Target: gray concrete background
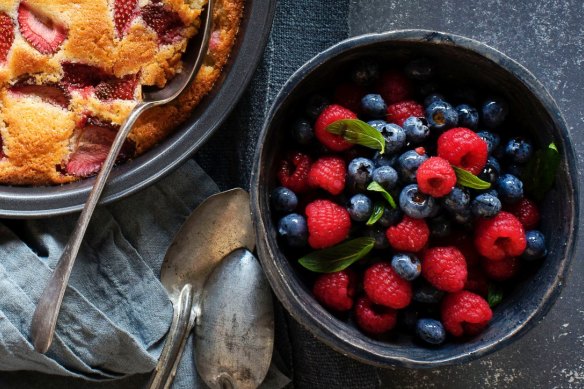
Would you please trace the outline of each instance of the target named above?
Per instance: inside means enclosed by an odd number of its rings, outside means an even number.
[[[352,0],[350,7],[350,35],[410,28],[422,28],[459,34],[482,41],[505,53],[529,69],[544,85],[556,100],[569,126],[580,166],[584,161],[584,132],[584,104],[584,77],[581,72],[584,61],[584,27],[582,23],[584,4],[583,0],[558,0],[520,1],[488,0],[476,1],[454,0]],[[580,244],[573,259],[570,273],[560,298],[542,323],[515,343],[496,353],[472,363],[454,367],[424,370],[391,369],[378,371],[383,387],[418,388],[470,388],[475,387],[504,388],[584,388],[584,300],[582,289],[584,282],[584,265],[581,260],[582,244]]]

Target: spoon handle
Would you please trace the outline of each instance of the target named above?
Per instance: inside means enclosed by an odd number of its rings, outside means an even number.
[[[133,125],[142,112],[151,107],[152,103],[138,103],[134,108],[126,121],[117,134],[82,211],[75,228],[53,273],[38,302],[32,319],[31,334],[35,350],[41,353],[46,353],[52,342],[56,324],[62,301],[71,272],[81,244],[92,215],[112,169],[118,154]]]
[[[193,301],[193,289],[191,284],[186,284],[181,291],[179,296],[177,305],[174,309],[174,314],[169,333],[157,365],[153,373],[147,386],[150,389],[158,389],[169,388],[176,374],[176,370],[185,344],[194,322],[194,317],[191,319],[191,309]]]

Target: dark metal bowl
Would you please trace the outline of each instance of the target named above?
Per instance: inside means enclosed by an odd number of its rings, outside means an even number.
[[[102,204],[111,202],[131,194],[155,182],[179,166],[202,145],[227,117],[238,101],[249,82],[261,57],[270,32],[275,9],[275,0],[247,0],[238,38],[222,75],[209,95],[205,97],[192,113],[190,118],[162,143],[135,159],[115,168],[112,172],[107,186],[101,199]],[[0,217],[19,218],[44,217],[73,212],[82,208],[94,182],[92,178],[60,186],[22,187],[0,186]]]
[[[528,70],[498,51],[474,40],[454,35],[421,30],[407,30],[360,36],[342,42],[319,54],[294,73],[275,99],[259,139],[251,185],[252,191],[252,205],[260,258],[268,278],[277,296],[292,316],[321,340],[338,351],[366,363],[382,366],[433,367],[469,361],[499,349],[526,332],[542,319],[557,298],[567,272],[577,234],[578,192],[576,161],[566,124],[551,96]],[[357,58],[371,55],[400,63],[409,58],[428,57],[437,62],[439,68],[446,69],[459,80],[464,80],[480,85],[505,97],[510,104],[513,114],[526,128],[536,131],[530,134],[540,146],[554,141],[560,150],[563,160],[554,189],[548,195],[542,207],[542,229],[548,240],[549,253],[544,263],[528,277],[523,279],[494,311],[494,317],[488,328],[480,335],[463,342],[451,342],[435,348],[422,347],[406,335],[396,336],[390,343],[372,339],[347,322],[339,320],[314,300],[309,289],[309,282],[301,278],[297,269],[279,248],[276,236],[276,230],[269,205],[269,191],[276,186],[275,169],[286,145],[284,130],[294,114],[294,110],[309,95],[330,86],[338,72]]]

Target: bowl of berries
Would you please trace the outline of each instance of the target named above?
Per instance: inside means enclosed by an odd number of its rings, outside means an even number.
[[[275,99],[259,138],[251,184],[253,217],[258,238],[258,253],[276,296],[295,319],[332,348],[361,361],[381,366],[431,367],[468,361],[499,349],[532,328],[546,314],[559,294],[573,251],[577,227],[577,177],[574,154],[566,125],[553,98],[529,71],[500,52],[472,39],[424,30],[405,30],[356,37],[342,42],[317,55],[293,74]]]

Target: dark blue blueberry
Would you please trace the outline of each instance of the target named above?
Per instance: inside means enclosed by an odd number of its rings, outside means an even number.
[[[401,277],[406,280],[411,281],[415,279],[420,275],[421,271],[421,262],[416,256],[412,254],[402,253],[398,253],[393,256],[391,263],[393,270]]]
[[[413,218],[420,219],[428,217],[434,212],[437,205],[434,198],[419,191],[417,184],[410,184],[403,188],[399,197],[399,204],[402,211],[409,216]]]
[[[498,161],[495,157],[489,156],[485,165],[482,171],[478,176],[479,178],[492,184],[495,184],[498,179],[499,175],[500,175],[501,169],[500,165]]]
[[[304,145],[309,144],[314,138],[314,132],[311,125],[307,120],[303,119],[298,119],[293,122],[292,128],[292,134],[294,138],[299,144]]]
[[[472,202],[471,205],[471,209],[473,214],[478,217],[482,217],[487,218],[492,217],[498,214],[501,210],[502,205],[500,200],[495,196],[486,193],[478,195]]]
[[[499,145],[501,140],[499,135],[495,133],[488,131],[480,131],[476,133],[480,137],[487,143],[488,150],[488,154],[491,155],[496,150]]]
[[[373,209],[373,205],[371,200],[366,195],[362,194],[356,194],[349,199],[349,204],[348,211],[350,216],[354,221],[361,222],[367,221],[371,215]]]
[[[375,169],[372,176],[373,180],[380,184],[384,189],[389,190],[395,187],[397,183],[398,179],[398,175],[395,169],[390,166],[382,166]]]
[[[400,208],[385,207],[382,217],[376,222],[383,227],[387,228],[391,226],[395,225],[401,221],[403,213]]]
[[[421,303],[430,304],[435,304],[440,302],[444,296],[445,292],[439,290],[432,285],[427,282],[423,282],[414,288],[413,300]]]
[[[440,321],[433,319],[419,319],[416,325],[416,335],[423,341],[430,344],[435,345],[441,344],[445,341],[446,335],[445,329]]]
[[[387,116],[387,106],[381,95],[377,94],[366,94],[361,100],[361,105],[362,111],[367,117],[376,118],[381,118]]]
[[[369,227],[364,230],[364,235],[375,239],[374,248],[377,249],[386,249],[390,247],[389,242],[386,236],[386,229],[377,227]]]
[[[455,109],[458,115],[458,125],[462,127],[468,128],[474,130],[478,127],[479,118],[479,114],[476,108],[470,106],[466,104],[460,104]]]
[[[522,257],[527,260],[534,260],[542,258],[546,256],[547,252],[545,240],[545,236],[539,231],[536,230],[526,231],[526,237],[527,245]]]
[[[359,157],[354,159],[349,163],[347,173],[347,182],[349,189],[355,192],[361,192],[365,191],[367,187],[372,180],[372,176],[374,168],[373,161],[366,158]]]
[[[526,139],[522,137],[515,137],[508,141],[505,147],[505,155],[510,162],[517,164],[523,164],[527,162],[531,157],[533,153],[533,147],[531,142]]]
[[[452,224],[450,219],[444,215],[440,215],[430,219],[429,218],[428,223],[432,237],[442,238],[446,237],[450,235],[452,231]]]
[[[451,213],[452,220],[457,223],[463,225],[468,226],[472,223],[473,219],[473,215],[470,209],[466,209],[464,210]]]
[[[310,120],[315,121],[323,110],[330,104],[330,101],[325,97],[321,95],[316,94],[311,96],[308,101],[305,110],[306,115]]]
[[[302,247],[306,246],[308,234],[306,221],[304,217],[296,213],[292,213],[281,218],[278,223],[278,234],[283,238],[284,238],[288,245],[292,247]]]
[[[450,193],[442,198],[442,205],[449,211],[454,213],[457,212],[462,212],[468,209],[471,201],[471,197],[469,192],[467,189],[455,186]]]
[[[422,81],[426,81],[432,77],[434,73],[435,69],[433,63],[429,59],[425,58],[419,58],[411,61],[406,65],[405,70],[406,75],[411,78],[417,80]]]
[[[397,161],[397,170],[402,180],[407,183],[411,183],[416,181],[416,175],[418,167],[429,157],[425,154],[420,154],[414,150],[410,150],[400,155]]]
[[[433,93],[429,95],[424,99],[424,107],[428,107],[429,106],[433,103],[439,101],[444,101],[444,97],[442,94],[438,93]]]
[[[497,181],[497,190],[500,198],[502,202],[509,203],[513,203],[519,201],[523,196],[523,185],[522,181],[515,176],[510,174],[503,174]]]
[[[481,108],[482,118],[482,124],[487,128],[492,129],[496,128],[502,124],[506,117],[508,113],[508,106],[506,102],[498,98],[489,99],[483,103]]]
[[[283,187],[277,187],[272,191],[271,195],[271,199],[273,207],[276,211],[288,213],[294,211],[298,203],[298,199],[295,193],[291,190],[287,188]]]
[[[506,171],[507,173],[515,176],[516,177],[523,177],[524,165],[515,164],[511,164],[506,167]]]
[[[380,67],[378,61],[372,58],[363,58],[357,62],[352,70],[351,75],[352,81],[358,85],[365,86],[373,85],[372,84],[379,79],[380,73]]]
[[[403,128],[406,134],[407,140],[412,142],[417,143],[421,142],[427,138],[430,133],[430,130],[425,119],[425,118],[411,117],[406,119],[403,124]]]
[[[458,121],[458,115],[455,109],[448,103],[444,101],[435,101],[426,108],[425,113],[426,119],[430,127],[437,130],[445,130],[456,126]]]
[[[370,125],[379,131],[381,130],[379,129],[388,123],[384,120],[376,119],[377,120],[373,120],[366,122]]]
[[[402,127],[392,123],[389,123],[381,127],[377,128],[384,138],[386,142],[385,147],[385,153],[392,154],[398,151],[405,145],[406,141],[406,134]]]
[[[476,89],[466,85],[462,85],[455,88],[450,94],[451,98],[458,104],[462,103],[466,103],[476,105],[477,101],[477,93]]]

